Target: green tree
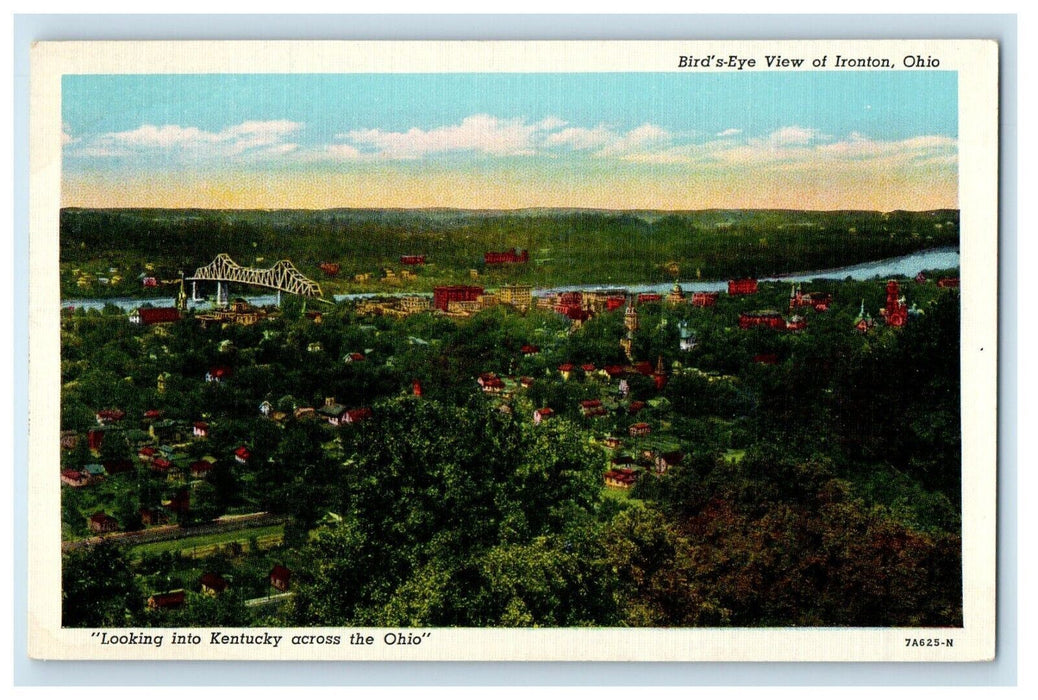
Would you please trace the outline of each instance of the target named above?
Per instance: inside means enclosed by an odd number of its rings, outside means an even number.
[[[63,556],[62,563],[62,627],[100,627],[109,626],[120,627],[129,626],[142,607],[143,602],[131,568],[122,550],[115,545],[103,544],[78,548]]]

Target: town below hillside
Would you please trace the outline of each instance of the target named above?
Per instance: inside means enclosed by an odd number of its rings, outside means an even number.
[[[870,280],[762,281],[758,273],[818,268],[957,242],[957,213],[714,212],[683,214],[392,212],[191,212],[66,210],[62,216],[62,291],[98,297],[100,267],[112,291],[149,289],[182,302],[143,303],[136,308],[65,309],[61,317],[61,486],[64,627],[303,626],[629,626],[634,627],[961,626],[960,292],[956,268]],[[189,308],[180,272],[203,266],[222,252],[248,263],[289,259],[306,275],[339,289],[389,287],[388,267],[400,282],[392,295],[330,303],[285,294],[280,306],[254,306],[234,288],[223,306]],[[590,279],[612,283],[600,290],[534,292],[537,286]],[[719,291],[692,291],[675,278],[727,277]],[[667,293],[632,292],[623,281],[668,281]]]

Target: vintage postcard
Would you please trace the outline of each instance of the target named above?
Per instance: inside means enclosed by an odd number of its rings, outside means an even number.
[[[32,50],[29,655],[42,659],[757,661],[983,661],[995,657],[998,45],[980,41],[559,42],[40,42]]]

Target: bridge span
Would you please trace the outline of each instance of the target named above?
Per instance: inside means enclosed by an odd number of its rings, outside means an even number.
[[[281,260],[269,269],[261,269],[244,267],[235,262],[228,254],[221,253],[208,265],[197,268],[192,276],[184,279],[192,282],[193,296],[197,298],[196,282],[217,282],[217,304],[227,305],[227,285],[232,282],[278,290],[280,299],[280,292],[287,292],[301,296],[320,299],[324,296],[318,283],[306,277],[288,260]]]

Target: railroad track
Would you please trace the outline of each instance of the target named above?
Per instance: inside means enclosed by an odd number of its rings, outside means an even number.
[[[225,516],[206,524],[187,527],[176,525],[168,525],[158,526],[139,531],[110,533],[73,541],[62,542],[61,549],[64,554],[86,546],[94,546],[104,543],[111,543],[133,545],[174,540],[203,535],[229,532],[262,526],[281,524],[289,520],[287,516],[278,515],[263,512],[243,515]]]

